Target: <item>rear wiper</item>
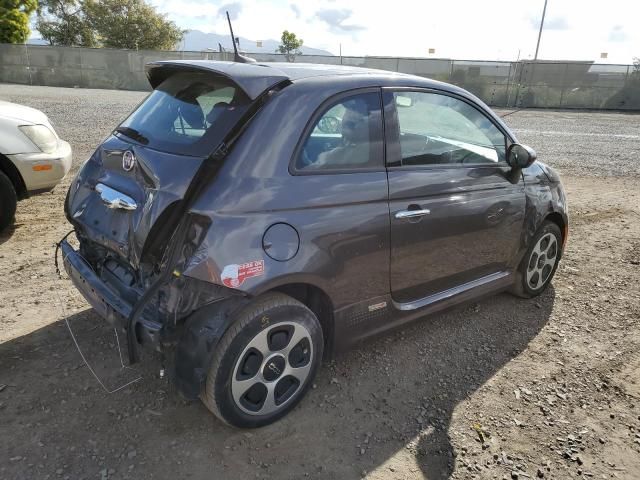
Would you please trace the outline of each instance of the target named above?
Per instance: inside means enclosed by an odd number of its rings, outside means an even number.
[[[137,130],[133,128],[129,127],[124,127],[120,126],[115,129],[115,131],[135,140],[142,144],[146,145],[149,143],[149,139]]]

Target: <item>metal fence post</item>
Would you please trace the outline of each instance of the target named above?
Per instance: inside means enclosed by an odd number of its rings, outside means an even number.
[[[520,69],[520,73],[518,82],[517,86],[516,95],[514,101],[514,107],[518,107],[518,102],[520,98],[520,92],[522,88],[522,81],[523,73],[526,63],[520,60],[518,64],[517,62],[516,73],[518,68]]]
[[[30,62],[30,60],[29,49],[26,43],[25,44],[24,43],[27,60],[27,69],[29,73],[29,83],[32,87],[33,84],[32,73]]]
[[[563,99],[566,85],[566,80],[568,69],[568,63],[566,63],[564,71],[562,81],[559,106],[562,107],[563,103]]]
[[[503,106],[508,107],[509,105],[510,96],[511,92],[510,90],[511,82],[511,73],[513,65],[513,62],[509,62],[509,68],[507,80],[506,95],[505,105]]]

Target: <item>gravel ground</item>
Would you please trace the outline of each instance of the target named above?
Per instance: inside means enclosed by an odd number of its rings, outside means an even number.
[[[541,297],[527,302],[503,294],[431,317],[324,364],[314,389],[289,416],[272,426],[249,432],[226,428],[198,402],[184,402],[169,391],[152,358],[136,370],[120,370],[115,336],[65,280],[58,280],[53,270],[53,245],[68,229],[61,208],[69,178],[52,192],[20,203],[15,228],[0,237],[0,270],[6,273],[0,293],[0,479],[79,479],[214,478],[413,479],[640,478],[640,289],[640,166],[639,153],[640,115],[605,113],[523,111],[504,117],[522,141],[535,147],[541,159],[561,170],[570,200],[571,230],[568,247],[553,284]],[[0,85],[0,98],[38,107],[51,117],[60,135],[72,143],[76,169],[108,132],[144,97],[145,93]],[[75,348],[67,327],[67,320],[108,391],[143,376],[131,385],[109,395],[92,377]]]
[[[529,110],[504,116],[506,122],[515,132],[521,142],[533,146],[539,152],[541,160],[567,174],[582,176],[640,176],[640,115],[628,113],[578,112],[564,111]],[[508,114],[512,111],[500,111],[499,114]]]

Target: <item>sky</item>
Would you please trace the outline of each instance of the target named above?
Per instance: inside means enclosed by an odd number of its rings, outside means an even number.
[[[307,46],[324,49],[337,55],[342,45],[342,55],[410,56],[444,58],[500,60],[514,60],[518,58],[533,58],[544,0],[474,0],[419,1],[395,0],[388,2],[377,2],[373,0],[296,0],[292,2],[277,0],[150,0],[156,7],[183,28],[219,33],[228,32],[224,13],[227,9],[232,17],[235,34],[252,40],[279,39],[283,30],[287,29],[302,38]],[[549,0],[538,58],[552,60],[595,60],[602,63],[631,63],[634,57],[640,57],[640,3],[636,0]],[[600,59],[601,52],[608,52],[608,59]],[[428,54],[430,48],[435,48],[435,54]]]

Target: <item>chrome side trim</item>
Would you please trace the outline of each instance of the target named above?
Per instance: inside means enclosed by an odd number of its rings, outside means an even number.
[[[511,273],[507,271],[502,271],[491,274],[466,283],[431,295],[418,300],[404,303],[393,301],[394,307],[399,310],[404,311],[408,311],[415,310],[452,297],[472,289],[478,287],[497,281],[511,275]]]
[[[137,209],[137,205],[134,199],[108,186],[98,182],[95,187],[95,191],[99,193],[102,201],[109,209],[121,209],[130,211]]]

